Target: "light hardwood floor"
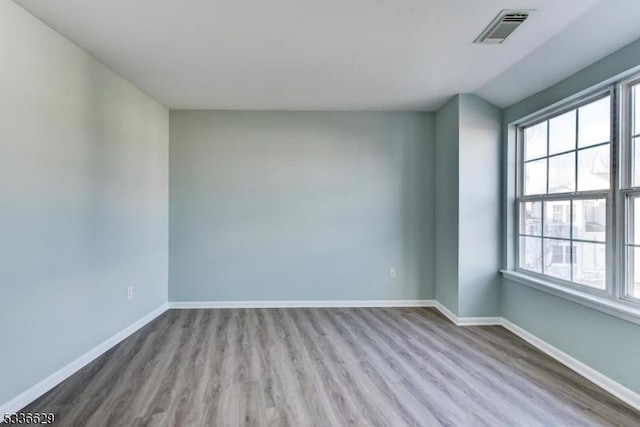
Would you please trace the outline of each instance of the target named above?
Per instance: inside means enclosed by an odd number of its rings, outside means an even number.
[[[347,426],[576,426],[603,425],[640,426],[640,414],[628,406],[500,327],[457,327],[431,308],[351,308],[347,309],[260,309],[170,310],[26,408],[25,411],[56,412],[59,425],[80,426],[239,426]]]

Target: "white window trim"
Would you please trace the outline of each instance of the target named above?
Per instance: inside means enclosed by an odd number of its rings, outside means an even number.
[[[629,186],[631,174],[627,160],[630,156],[630,129],[628,121],[632,117],[622,117],[622,111],[631,115],[629,87],[640,82],[640,76],[637,72],[631,78],[619,79],[612,84],[611,80],[530,115],[523,119],[509,124],[507,128],[507,159],[508,180],[505,186],[507,193],[506,206],[507,222],[505,236],[505,262],[506,268],[500,271],[504,277],[513,281],[640,325],[640,297],[633,297],[628,294],[627,276],[624,270],[626,266],[625,236],[627,225],[625,221],[626,199],[627,194],[640,194],[640,186],[632,188]],[[606,291],[591,288],[518,268],[519,222],[518,196],[521,192],[521,142],[519,132],[523,126],[534,124],[602,96],[608,92],[612,96],[612,128],[615,120],[619,123],[610,141],[612,148],[612,156],[611,190],[607,197],[607,284]],[[581,197],[582,193],[575,192],[571,195]]]
[[[617,216],[616,220],[619,225],[617,229],[619,243],[616,247],[616,266],[620,279],[625,281],[616,288],[618,299],[625,301],[640,307],[640,296],[631,296],[629,291],[628,271],[624,271],[629,267],[626,261],[626,237],[628,224],[627,220],[629,216],[627,212],[629,208],[627,202],[628,196],[640,196],[640,183],[633,188],[633,172],[631,168],[631,162],[620,162],[619,173],[619,184],[616,189],[617,195]],[[629,114],[625,116],[621,115],[618,119],[619,125],[619,152],[618,157],[624,156],[631,160],[632,152],[632,133],[631,126],[633,112],[631,106],[631,86],[640,85],[640,74],[636,74],[622,81],[617,85],[619,94],[618,110]]]

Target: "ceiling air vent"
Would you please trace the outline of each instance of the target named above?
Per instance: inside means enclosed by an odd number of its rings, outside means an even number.
[[[480,35],[474,42],[477,44],[500,44],[528,18],[531,11],[511,10],[504,10],[498,14],[498,15]]]

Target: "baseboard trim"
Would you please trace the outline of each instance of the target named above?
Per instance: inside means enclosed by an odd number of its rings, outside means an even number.
[[[439,301],[435,301],[434,306],[438,310],[453,323],[458,326],[493,326],[502,324],[502,317],[460,317],[458,316],[441,303]]]
[[[221,301],[169,302],[169,309],[212,309],[235,308],[330,308],[369,307],[434,307],[436,300],[318,300],[312,301],[276,300],[270,301]]]
[[[615,381],[573,357],[506,319],[502,318],[502,326],[541,351],[545,353],[557,361],[561,363],[629,405],[640,411],[640,395],[632,390]]]
[[[438,301],[436,300],[434,304],[434,306],[436,309],[453,323],[457,325],[459,320],[457,315],[450,310],[444,305]]]
[[[500,326],[502,323],[502,317],[462,317],[458,319],[457,326]]]
[[[182,301],[169,302],[169,309],[213,309],[244,308],[327,308],[382,307],[434,307],[438,310],[455,324],[459,326],[478,326],[501,325],[502,317],[459,317],[442,304],[436,300],[314,300],[309,301],[291,300],[270,300],[268,301]]]
[[[114,335],[71,362],[33,386],[23,392],[14,398],[0,406],[0,414],[10,413],[14,413],[19,411],[75,373],[87,365],[110,349],[137,331],[168,310],[168,304],[165,303]]]

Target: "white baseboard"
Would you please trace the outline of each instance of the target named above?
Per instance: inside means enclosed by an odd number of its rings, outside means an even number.
[[[605,390],[634,408],[640,411],[640,395],[632,390],[615,381],[571,356],[504,318],[500,317],[459,317],[440,302],[435,300],[434,307],[437,309],[454,324],[460,326],[477,326],[500,325],[556,360]]]
[[[307,301],[283,300],[270,300],[268,301],[204,301],[182,302],[169,302],[169,309],[212,309],[235,308],[335,308],[374,307],[435,307],[455,324],[459,326],[476,326],[501,325],[502,317],[458,317],[441,303],[436,300],[314,300]]]
[[[459,326],[474,326],[501,325],[502,317],[458,317],[441,303],[435,300],[314,300],[309,301],[281,300],[270,300],[268,301],[204,301],[182,302],[169,302],[169,309],[211,309],[234,308],[339,308],[362,307],[435,307],[455,324]]]
[[[502,317],[459,317],[457,325],[460,326],[498,326],[502,324]]]
[[[436,302],[433,300],[315,300],[305,301],[283,300],[273,300],[271,301],[219,301],[185,302],[169,302],[169,309],[209,309],[214,308],[218,309],[223,308],[335,308],[342,307],[346,308],[353,307],[433,307]]]
[[[458,323],[458,316],[450,310],[444,305],[438,301],[436,299],[434,306],[438,311],[439,311],[453,323],[457,325]]]
[[[149,323],[168,309],[168,304],[165,303],[124,329],[117,333],[79,357],[9,401],[0,406],[0,414],[11,413],[17,412],[87,365],[110,349]]]
[[[506,319],[502,318],[502,326],[538,349],[600,387],[636,409],[640,411],[640,395],[632,390],[615,381],[578,360]]]
[[[460,317],[458,316],[441,303],[439,301],[435,301],[434,306],[436,308],[446,317],[453,323],[458,326],[481,326],[502,325],[502,317]]]

